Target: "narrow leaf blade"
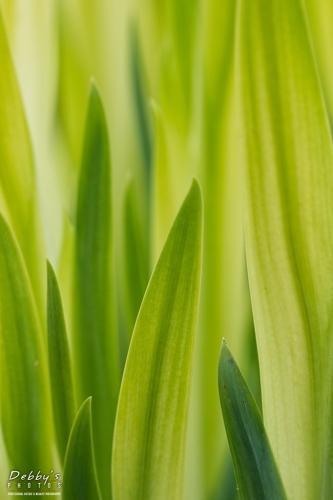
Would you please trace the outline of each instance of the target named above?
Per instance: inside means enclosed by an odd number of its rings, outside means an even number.
[[[63,489],[62,496],[63,500],[101,500],[101,495],[97,477],[94,453],[92,427],[91,402],[91,398],[88,398],[82,405],[74,422],[70,437],[66,454],[63,476]]]
[[[113,428],[119,388],[119,358],[117,336],[115,325],[112,274],[112,266],[111,171],[108,135],[106,121],[101,100],[97,90],[93,84],[91,91],[86,126],[78,195],[77,210],[75,254],[75,326],[73,334],[74,340],[73,347],[79,404],[88,397],[93,396],[92,409],[97,469],[103,496],[108,497],[111,493],[111,456]]]
[[[0,214],[0,325],[1,417],[4,439],[10,462],[17,470],[26,470],[52,466],[50,445],[51,441],[50,420],[50,405],[47,389],[46,361],[42,341],[42,337],[33,296],[25,266],[18,247],[5,220]]]
[[[113,452],[113,497],[118,500],[181,498],[182,490],[185,444],[193,352],[198,306],[201,264],[202,238],[202,217],[201,196],[198,184],[194,181],[191,189],[180,210],[149,283],[135,327],[125,368],[118,407]]]
[[[124,281],[126,308],[127,326],[129,341],[132,334],[133,329],[149,278],[149,268],[147,243],[145,240],[145,233],[140,215],[140,210],[133,180],[131,178],[126,187],[124,203]]]
[[[144,163],[145,171],[145,181],[147,193],[147,198],[149,198],[151,189],[151,175],[153,150],[151,132],[151,126],[149,122],[149,116],[147,106],[147,101],[144,77],[143,66],[140,53],[140,44],[136,26],[134,25],[131,30],[130,37],[130,49],[131,75],[134,101],[136,114],[138,131]]]
[[[56,276],[50,263],[48,261],[47,266],[48,287],[47,308],[48,330],[48,349],[50,380],[53,408],[53,415],[56,433],[58,449],[61,461],[63,462],[65,455],[68,440],[75,417],[76,411],[71,361],[61,298]]]
[[[286,496],[264,427],[260,413],[252,395],[238,367],[224,340],[223,342],[219,364],[219,371],[218,375],[220,399],[226,431],[233,461],[240,497],[245,500],[285,500]]]

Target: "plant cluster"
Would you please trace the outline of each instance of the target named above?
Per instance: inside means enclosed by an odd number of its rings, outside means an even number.
[[[225,0],[143,0],[140,5],[99,0],[94,2],[54,0],[42,4],[26,0],[0,0],[0,500],[13,493],[60,493],[64,500],[232,500],[238,496],[245,500],[330,500],[333,483],[332,322],[333,302],[333,156],[331,124],[333,113],[333,77],[330,60],[332,8],[326,0]]]

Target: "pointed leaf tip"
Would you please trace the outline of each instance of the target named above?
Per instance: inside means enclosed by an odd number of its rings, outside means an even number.
[[[261,416],[253,397],[224,339],[222,346],[219,363],[218,378],[221,407],[232,458],[241,500],[285,500],[286,498],[283,485],[276,465],[264,427]]]
[[[63,491],[63,500],[90,500],[92,499],[101,500],[101,495],[97,477],[93,446],[92,426],[91,397],[89,397],[83,403],[74,422],[67,449],[64,468]]]
[[[61,461],[63,461],[65,456],[66,448],[72,425],[75,418],[76,410],[70,352],[68,342],[66,327],[61,298],[56,275],[51,265],[47,260],[47,320],[48,342],[49,372],[50,376],[54,423],[56,432],[57,444]]]
[[[113,452],[113,488],[114,498],[125,500],[143,499],[162,500],[166,498],[178,499],[182,498],[184,458],[194,345],[198,308],[201,270],[202,238],[202,204],[199,184],[194,181],[175,220],[147,288],[134,329],[122,383],[117,414]]]

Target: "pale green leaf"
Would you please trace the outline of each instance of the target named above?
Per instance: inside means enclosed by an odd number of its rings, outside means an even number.
[[[29,280],[21,254],[8,226],[4,219],[0,215],[0,323],[1,417],[4,439],[10,463],[15,469],[24,471],[51,466],[50,402],[48,397],[47,386],[46,360],[42,342],[42,336],[33,296]]]
[[[183,204],[169,235],[148,286],[136,323],[125,368],[118,407],[113,452],[113,491],[115,500],[153,500],[171,498],[175,500],[182,498],[183,472],[187,422],[194,342],[198,309],[202,243],[202,212],[200,188],[194,180],[192,186]]]
[[[85,133],[77,207],[75,254],[75,326],[73,334],[74,356],[79,403],[92,395],[92,408],[96,461],[102,493],[107,498],[110,494],[110,481],[112,439],[119,385],[119,359],[117,337],[114,318],[114,309],[112,265],[111,175],[109,145],[106,122],[102,105],[98,92],[93,84],[91,91]]]
[[[29,134],[19,88],[13,64],[0,11],[0,68],[2,77],[0,83],[0,209],[10,224],[16,236],[24,258],[37,302],[39,314],[43,313],[45,301],[44,292],[45,288],[44,283],[45,270],[43,264],[43,248],[38,210],[37,196],[33,157]]]
[[[261,373],[264,421],[288,498],[317,499],[320,489],[332,342],[331,327],[333,295],[333,161],[331,140],[302,0],[273,0],[269,2],[242,0],[239,19],[238,61],[241,108],[241,132],[242,136],[245,196],[245,232],[249,277]]]
[[[56,276],[50,263],[47,263],[48,290],[47,301],[48,341],[48,349],[50,380],[53,408],[53,417],[55,426],[58,448],[61,461],[64,460],[68,440],[75,416],[76,411],[71,361],[61,298]]]
[[[238,367],[224,340],[223,342],[219,364],[218,377],[220,399],[224,422],[232,456],[240,499],[245,500],[285,500],[286,498],[281,480],[269,443],[258,407]]]
[[[78,413],[72,428],[66,454],[63,476],[63,485],[62,496],[63,500],[101,500],[101,495],[97,476],[94,452],[92,427],[91,398],[88,398],[82,405]]]

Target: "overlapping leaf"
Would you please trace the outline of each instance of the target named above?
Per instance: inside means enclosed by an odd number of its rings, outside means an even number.
[[[66,329],[60,294],[56,276],[51,265],[48,263],[47,267],[48,285],[47,310],[48,328],[48,344],[49,364],[50,380],[53,408],[53,417],[55,426],[58,448],[61,460],[64,460],[68,440],[75,416],[75,399],[70,355]]]
[[[82,405],[74,422],[70,437],[66,454],[63,476],[62,495],[63,500],[101,500],[102,498],[99,487],[94,454],[92,427],[91,398],[88,398]]]
[[[261,372],[264,418],[267,431],[288,498],[316,499],[320,490],[322,457],[332,345],[331,324],[333,296],[333,160],[331,140],[303,4],[300,0],[273,0],[269,2],[242,0],[239,19],[238,61],[241,108],[241,118],[245,183],[245,231],[249,277]]]
[[[248,387],[224,340],[219,363],[219,389],[221,406],[226,430],[233,461],[239,494],[241,500],[286,500],[284,489],[281,481],[258,408]]]
[[[183,471],[187,421],[195,330],[197,317],[201,266],[202,222],[201,194],[198,185],[195,180],[172,228],[148,286],[139,314],[132,338],[121,389],[116,424],[113,455],[113,492],[115,500],[155,499],[182,499]]]

